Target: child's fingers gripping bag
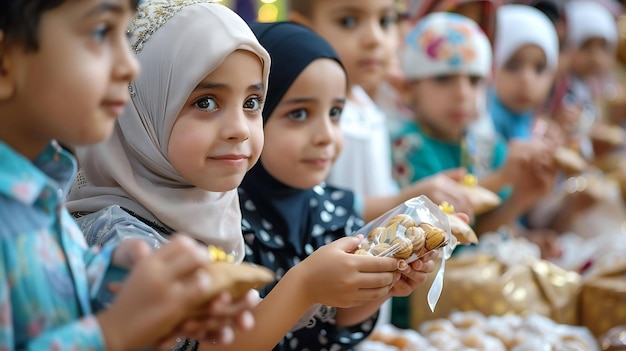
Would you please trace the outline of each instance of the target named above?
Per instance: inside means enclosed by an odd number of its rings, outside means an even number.
[[[439,253],[442,259],[442,263],[435,279],[429,291],[428,298],[429,307],[433,310],[441,293],[445,264],[445,260],[449,258],[457,244],[457,239],[451,233],[447,214],[438,206],[425,196],[420,196],[409,200],[391,210],[357,230],[354,235],[361,234],[365,237],[354,253],[360,255],[369,255],[381,257],[393,257],[405,260],[406,263],[410,263],[422,257],[428,253],[435,251]]]

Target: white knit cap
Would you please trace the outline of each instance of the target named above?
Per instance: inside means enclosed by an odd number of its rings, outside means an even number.
[[[547,16],[539,10],[533,7],[525,5],[506,5],[499,8],[497,14],[497,26],[494,59],[497,70],[501,67],[522,47],[526,45],[536,45],[542,49],[546,57],[548,70],[556,70],[558,63],[558,52],[559,50],[558,37],[554,26]]]
[[[567,3],[566,7],[568,42],[573,48],[578,48],[584,44],[584,42],[592,38],[604,38],[611,46],[616,46],[618,34],[616,22],[609,10],[602,5],[594,1],[586,0],[575,0]]]
[[[418,22],[409,32],[406,37],[405,44],[400,54],[403,71],[408,79],[417,79],[458,73],[487,77],[491,71],[492,52],[488,38],[474,21],[461,15],[450,13],[439,12],[428,15]]]

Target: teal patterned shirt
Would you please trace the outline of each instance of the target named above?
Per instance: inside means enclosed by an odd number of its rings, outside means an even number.
[[[91,305],[109,265],[113,246],[100,249],[89,249],[80,230],[64,206],[64,200],[76,170],[76,165],[73,157],[54,142],[32,162],[0,141],[0,229],[0,351],[11,350],[34,350],[38,351],[55,350],[105,350],[104,339]]]

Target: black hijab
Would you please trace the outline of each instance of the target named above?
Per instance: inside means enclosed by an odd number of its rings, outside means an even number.
[[[240,187],[240,198],[244,225],[254,229],[258,240],[273,249],[282,249],[287,245],[292,246],[298,256],[306,257],[311,249],[304,249],[310,242],[310,238],[351,225],[353,220],[354,199],[352,193],[319,185],[311,189],[299,189],[291,187],[279,181],[269,174],[260,160],[247,174]],[[265,123],[290,87],[304,69],[316,59],[325,58],[334,60],[341,64],[335,51],[324,39],[306,27],[289,22],[255,23],[250,26],[260,42],[270,54],[271,62],[268,91],[262,117]]]

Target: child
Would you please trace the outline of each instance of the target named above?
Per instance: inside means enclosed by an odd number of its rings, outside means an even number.
[[[77,152],[86,177],[72,192],[71,210],[86,213],[79,220],[90,240],[99,243],[122,240],[128,237],[139,237],[157,245],[168,240],[173,231],[179,231],[204,243],[218,245],[233,253],[240,262],[244,253],[240,208],[236,189],[246,172],[257,160],[261,151],[263,136],[261,112],[267,86],[270,58],[244,21],[226,6],[206,1],[189,0],[178,2],[152,0],[142,6],[131,27],[132,45],[144,69],[142,76],[132,82],[130,92],[133,103],[125,111],[109,141],[91,148],[79,148]],[[313,255],[303,269],[290,271],[253,311],[258,325],[248,332],[233,330],[232,344],[223,347],[229,350],[270,350],[314,303],[321,301],[336,305],[351,305],[364,299],[363,295],[384,296],[393,282],[398,262],[394,259],[374,261],[375,267],[355,278],[378,280],[368,292],[359,294],[357,288],[341,282],[345,270],[337,270],[337,276],[328,277],[319,262],[338,261],[332,255],[342,251],[347,244],[354,246],[354,237]],[[212,343],[201,343],[200,349],[215,347]]]
[[[97,142],[107,138],[127,99],[127,84],[138,74],[138,66],[128,47],[125,30],[136,2],[123,0],[54,1],[3,1],[0,7],[0,178],[0,243],[2,254],[0,261],[0,314],[2,318],[0,333],[0,350],[55,350],[62,349],[91,350],[134,350],[153,345],[178,330],[182,322],[203,304],[210,287],[210,277],[204,267],[209,263],[209,254],[187,239],[177,238],[156,253],[133,260],[133,252],[147,248],[134,241],[89,251],[78,228],[64,206],[64,199],[75,170],[74,158],[57,144],[79,145]],[[96,314],[91,304],[110,265],[133,267],[133,271],[110,309]],[[219,325],[233,322],[228,318]],[[73,99],[69,103],[58,97]]]
[[[442,12],[428,15],[408,32],[400,57],[403,71],[406,78],[415,120],[406,122],[393,144],[393,157],[395,176],[401,186],[405,186],[431,175],[450,169],[465,166],[469,168],[470,164],[462,162],[462,152],[461,141],[464,137],[467,125],[477,118],[478,110],[476,104],[481,86],[489,75],[491,64],[491,51],[488,39],[473,21],[460,15]],[[393,302],[392,322],[397,326],[409,327],[409,300],[396,298]],[[504,149],[487,150],[493,154],[493,167],[498,166],[503,157]]]
[[[596,96],[588,85],[590,79],[604,78],[604,75],[608,73],[614,61],[617,45],[618,34],[615,20],[609,11],[600,4],[593,1],[583,0],[569,1],[566,6],[568,38],[568,44],[572,49],[572,53],[570,69],[572,76],[570,91],[575,101],[584,104],[594,105]]]
[[[366,92],[375,93],[387,75],[395,53],[397,38],[397,15],[394,0],[292,0],[290,19],[311,28],[330,43],[337,52],[348,74],[348,98],[342,114],[341,125],[345,140],[342,153],[335,163],[327,180],[329,184],[351,190],[356,194],[357,210],[365,220],[371,220],[410,198],[424,194],[437,202],[446,200],[454,204],[458,210],[472,215],[469,200],[459,195],[457,182],[464,175],[461,169],[448,174],[436,176],[399,190],[392,177],[390,141],[385,117]]]
[[[247,260],[273,268],[279,276],[291,269],[304,269],[310,265],[308,256],[322,246],[350,234],[363,225],[354,211],[354,198],[351,192],[327,185],[323,182],[341,151],[342,135],[339,124],[346,97],[347,85],[346,73],[333,49],[320,37],[308,29],[295,24],[283,22],[274,24],[256,24],[252,26],[260,41],[269,51],[273,62],[266,105],[263,112],[265,138],[266,142],[259,162],[245,177],[240,189],[240,194],[247,248]],[[280,350],[294,350],[351,349],[371,332],[379,306],[388,296],[408,294],[424,280],[425,274],[434,268],[431,260],[412,263],[412,268],[402,272],[400,281],[386,294],[377,298],[363,297],[359,306],[350,308],[321,307],[307,326],[287,335],[275,349]],[[325,275],[331,277],[338,274],[341,267],[349,261],[362,270],[381,257],[356,257],[342,252],[335,260],[324,263]],[[355,279],[349,275],[342,278],[347,281]]]
[[[572,50],[571,57],[569,86],[562,103],[566,105],[575,106],[582,110],[580,117],[569,131],[578,134],[579,143],[584,156],[590,159],[592,156],[601,157],[612,151],[612,147],[598,143],[591,144],[591,141],[587,138],[592,132],[592,128],[604,122],[604,118],[601,114],[601,105],[604,101],[604,85],[613,77],[607,77],[615,60],[618,34],[615,20],[607,9],[600,4],[592,1],[576,0],[567,3],[566,7],[568,35],[568,43]],[[569,122],[562,118],[557,121],[563,124]]]
[[[489,75],[491,64],[491,49],[487,38],[474,22],[460,15],[444,13],[437,13],[425,16],[408,34],[401,56],[402,66],[410,87],[410,97],[416,120],[407,124],[400,133],[400,137],[394,143],[394,167],[396,178],[401,186],[405,186],[415,181],[444,170],[463,166],[471,170],[473,164],[466,145],[461,145],[468,125],[476,119],[478,112],[477,105],[480,89]],[[504,158],[503,144],[497,150],[492,150],[491,169],[499,167]]]
[[[495,74],[494,90],[489,95],[489,107],[496,129],[507,141],[514,138],[528,141],[531,137],[532,127],[535,116],[534,111],[545,103],[554,79],[558,63],[558,41],[556,31],[549,19],[540,11],[532,7],[524,5],[505,5],[498,10],[498,26],[494,56],[496,73]],[[528,28],[522,31],[518,28]]]
[[[133,48],[144,69],[143,74],[129,85],[132,104],[125,110],[109,141],[95,146],[76,150],[83,174],[70,194],[69,210],[80,216],[77,220],[90,243],[99,244],[122,240],[136,233],[156,247],[165,242],[174,231],[184,233],[206,244],[213,244],[234,255],[239,263],[243,258],[243,241],[238,223],[241,217],[236,189],[244,175],[258,159],[263,143],[261,111],[269,65],[269,57],[241,18],[224,6],[206,1],[187,0],[176,6],[160,0],[143,4],[131,27]],[[169,39],[183,34],[188,38],[172,48]],[[163,45],[170,48],[172,55],[163,56]],[[237,72],[248,79],[234,79]],[[154,33],[145,39],[147,32]]]
[[[568,106],[564,100],[569,84],[569,65],[571,53],[570,47],[567,43],[567,19],[565,15],[565,4],[556,0],[532,0],[527,3],[541,11],[552,23],[555,28],[557,35],[559,52],[557,69],[553,85],[549,96],[542,107],[539,109],[537,117],[548,123],[555,123],[551,120],[556,120],[559,124],[559,128],[562,132],[574,129],[580,115],[581,109],[575,106]]]
[[[518,216],[526,210],[536,195],[531,186],[537,185],[528,180],[534,178],[517,155],[527,150],[512,150],[512,156],[506,157],[506,146],[502,140],[485,140],[467,132],[467,128],[477,118],[479,111],[477,106],[482,88],[491,70],[491,49],[487,38],[474,21],[460,15],[449,13],[434,13],[425,17],[408,33],[401,56],[403,70],[410,84],[411,104],[415,111],[415,122],[407,124],[394,143],[394,161],[400,184],[408,184],[422,178],[451,168],[466,167],[470,173],[476,174],[476,166],[483,163],[490,173],[480,177],[479,182],[484,186],[494,191],[501,191],[504,185],[513,185],[513,191],[500,207],[477,218],[475,229],[479,235],[485,232],[498,230],[502,226],[512,226]],[[402,326],[407,324],[405,306],[400,300],[394,300],[394,305],[398,302],[399,308],[394,308],[394,323]]]

